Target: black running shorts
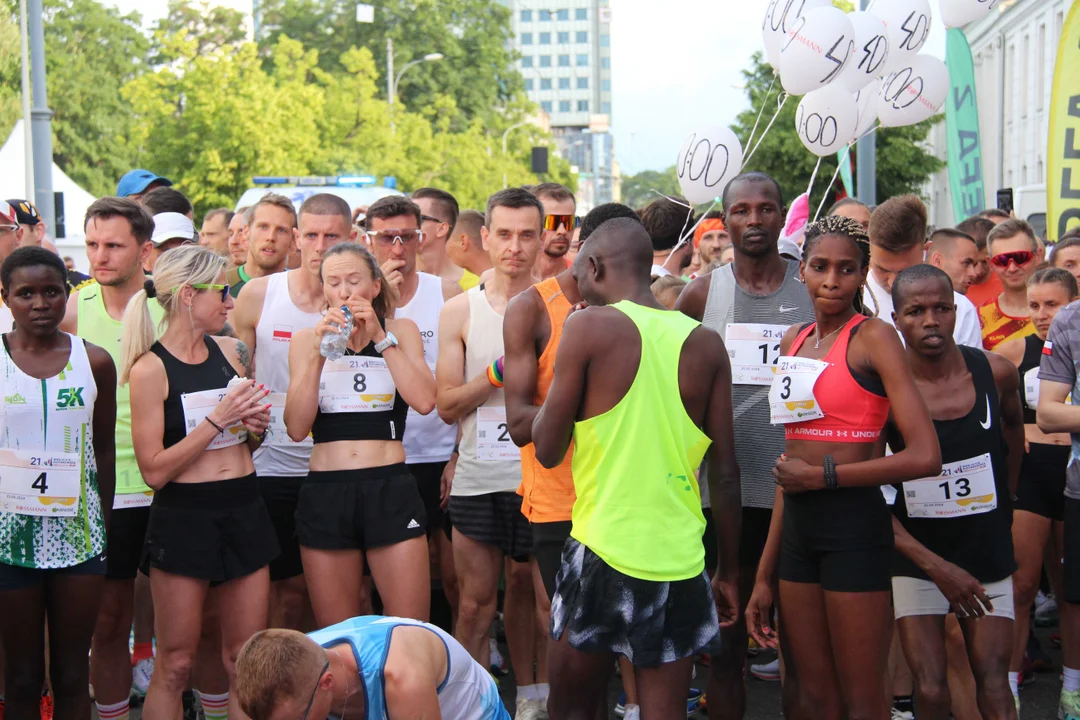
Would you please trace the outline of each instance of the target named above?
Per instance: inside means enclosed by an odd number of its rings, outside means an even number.
[[[528,521],[521,512],[522,497],[513,492],[497,492],[480,495],[470,496],[451,496],[448,508],[454,529],[470,539],[497,547],[508,557],[520,562],[527,560],[532,551],[532,531]]]

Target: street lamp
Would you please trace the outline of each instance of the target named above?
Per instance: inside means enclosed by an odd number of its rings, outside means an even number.
[[[440,61],[444,59],[444,55],[440,53],[431,53],[424,56],[420,59],[414,60],[406,64],[395,76],[394,71],[393,42],[391,38],[387,38],[387,81],[388,103],[392,105],[395,101],[398,86],[402,77],[407,70],[416,65],[426,62]]]
[[[502,153],[504,157],[507,153],[507,142],[509,133],[515,129],[531,124],[527,122],[520,122],[510,126],[504,132],[502,138]],[[508,188],[508,177],[506,172],[504,170],[503,181],[503,189]]]

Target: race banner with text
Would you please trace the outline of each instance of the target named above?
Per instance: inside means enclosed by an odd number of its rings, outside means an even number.
[[[1056,241],[1070,229],[1080,226],[1080,3],[1074,2],[1064,23],[1057,55],[1052,90],[1049,120],[1047,194],[1048,211],[1047,233],[1051,241]]]
[[[950,93],[945,105],[946,117],[947,151],[948,174],[955,222],[959,222],[985,209],[985,189],[983,179],[982,158],[973,61],[969,44],[962,30],[951,27],[947,32],[946,60],[950,81]]]

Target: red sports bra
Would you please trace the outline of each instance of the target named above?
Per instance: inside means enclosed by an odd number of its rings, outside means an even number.
[[[847,352],[852,331],[868,317],[857,313],[846,325],[823,360],[828,365],[818,378],[814,386],[814,397],[825,416],[819,419],[785,424],[785,439],[827,442],[877,442],[888,417],[890,405],[888,398],[867,390],[854,377],[847,361]],[[787,354],[794,357],[817,324],[811,323],[798,334]]]

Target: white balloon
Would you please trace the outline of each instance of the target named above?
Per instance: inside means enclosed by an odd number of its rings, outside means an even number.
[[[945,62],[935,57],[921,53],[905,66],[883,78],[878,96],[878,117],[884,127],[897,127],[915,124],[931,117],[939,111],[947,98],[949,77]]]
[[[940,0],[940,18],[947,28],[960,27],[986,16],[999,0]]]
[[[833,84],[806,94],[799,103],[796,115],[796,125],[797,133],[804,146],[817,156],[823,157],[835,153],[852,139],[858,122],[858,112],[855,99],[842,85]]]
[[[720,196],[726,184],[740,172],[742,167],[743,151],[741,144],[732,130],[724,125],[691,133],[683,143],[678,155],[676,169],[680,187],[685,198],[693,204],[709,203]]]
[[[852,141],[859,139],[868,132],[877,120],[878,110],[878,98],[881,80],[876,78],[854,95],[854,99],[858,110],[858,121]]]
[[[843,70],[834,82],[844,85],[851,92],[857,92],[883,73],[886,67],[889,49],[887,32],[883,21],[873,14],[866,12],[853,12],[848,15],[854,29],[854,55],[845,65]]]
[[[854,31],[851,22],[843,11],[830,6],[811,10],[794,26],[789,29],[780,53],[778,69],[784,89],[791,95],[802,95],[827,85],[837,78],[854,53]]]
[[[831,5],[830,0],[770,0],[762,23],[762,30],[766,60],[773,68],[777,68],[781,47],[789,30],[795,26],[803,15],[810,10]]]
[[[880,74],[885,75],[906,65],[916,56],[928,38],[932,17],[929,0],[873,0],[867,11],[881,18],[886,27],[889,41],[889,57]]]

